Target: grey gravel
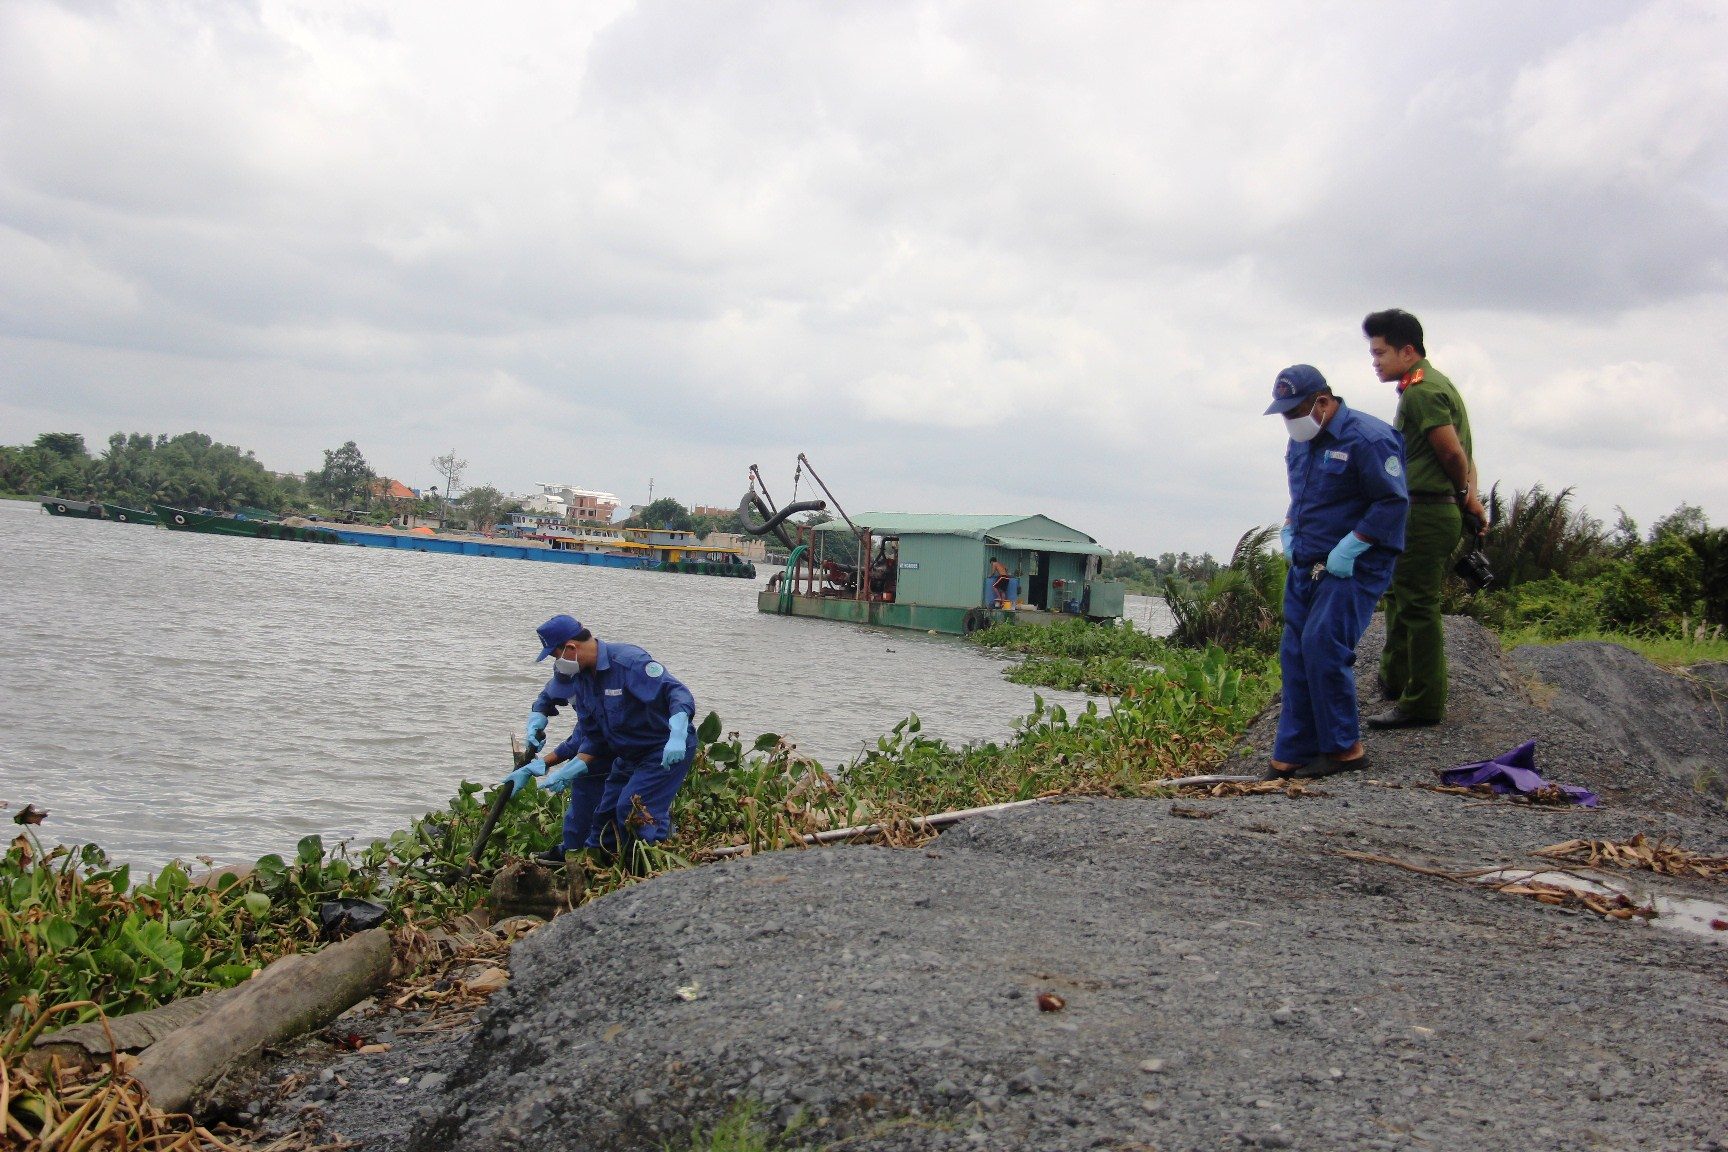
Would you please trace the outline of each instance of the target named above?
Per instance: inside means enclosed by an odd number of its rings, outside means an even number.
[[[512,981],[468,1031],[419,1036],[403,1029],[390,1053],[340,1060],[340,1086],[318,1081],[276,1105],[280,1117],[313,1118],[372,1149],[662,1149],[747,1098],[777,1123],[803,1117],[802,1143],[872,1149],[1107,1148],[1689,1149],[1728,1146],[1725,942],[1592,916],[1334,854],[1344,848],[1452,870],[1527,861],[1530,850],[1571,837],[1622,839],[1643,830],[1706,852],[1728,852],[1721,804],[1639,744],[1653,710],[1582,724],[1534,679],[1614,666],[1617,654],[1503,658],[1489,634],[1454,621],[1454,720],[1442,727],[1374,738],[1375,771],[1326,781],[1306,797],[1184,798],[1219,813],[1209,821],[1172,817],[1170,800],[1079,800],[969,820],[920,850],[857,847],[779,853],[678,872],[589,904],[528,937],[512,954]],[[1435,769],[1489,756],[1533,735],[1549,777],[1602,791],[1601,811],[1543,808],[1428,791]],[[1728,883],[1644,878],[1660,891],[1728,902]],[[1697,684],[1652,680],[1643,686],[1674,708]],[[1246,738],[1246,763],[1262,755],[1271,720],[1263,717]],[[1065,998],[1061,1012],[1039,1011],[1042,992]]]

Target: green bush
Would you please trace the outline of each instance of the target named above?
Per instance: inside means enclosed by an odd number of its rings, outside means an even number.
[[[1595,585],[1599,591],[1601,620],[1604,626],[1645,635],[1679,627],[1685,618],[1695,618],[1702,587],[1703,563],[1687,539],[1666,533],[1645,544],[1637,546],[1628,557],[1597,578]]]

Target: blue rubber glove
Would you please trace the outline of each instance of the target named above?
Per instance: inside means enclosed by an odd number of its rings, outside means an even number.
[[[685,758],[690,718],[689,714],[682,712],[675,712],[669,718],[670,735],[662,754],[662,767],[669,769]]]
[[[1282,527],[1280,534],[1282,549],[1286,560],[1293,563],[1293,550],[1294,534],[1293,525],[1287,522]]]
[[[512,795],[522,791],[538,773],[534,767],[538,765],[540,771],[544,771],[545,764],[543,760],[534,759],[515,770],[504,778],[504,782],[510,783],[513,787]]]
[[[539,751],[545,745],[545,733],[549,719],[545,714],[532,710],[525,726],[525,742],[532,751]]]
[[[1331,551],[1325,562],[1326,570],[1331,576],[1347,579],[1353,577],[1355,561],[1373,546],[1352,532],[1345,535]]]
[[[539,787],[548,792],[555,793],[566,789],[574,779],[586,773],[589,765],[579,758],[575,758],[555,768],[535,780]]]

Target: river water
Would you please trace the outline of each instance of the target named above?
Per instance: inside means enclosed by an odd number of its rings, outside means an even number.
[[[955,639],[759,614],[752,581],[173,533],[155,528],[50,517],[34,504],[0,500],[0,810],[9,815],[28,802],[51,810],[43,840],[100,843],[114,856],[146,867],[203,854],[228,863],[289,850],[305,834],[358,841],[385,834],[447,801],[460,779],[495,780],[508,770],[508,743],[549,671],[536,663],[535,627],[555,612],[571,611],[602,637],[641,644],[692,687],[700,717],[717,710],[731,731],[781,733],[828,766],[842,765],[909,713],[917,712],[927,732],[954,741],[1002,738],[1031,706],[1033,692],[1002,679],[1003,660]],[[1162,604],[1132,597],[1128,614],[1159,631],[1168,627]],[[567,712],[551,725],[554,739],[567,733]],[[1045,691],[1071,707],[1084,698]]]

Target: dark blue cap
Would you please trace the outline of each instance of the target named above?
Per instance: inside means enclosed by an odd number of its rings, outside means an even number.
[[[1273,389],[1273,401],[1264,414],[1284,414],[1299,406],[1309,397],[1326,390],[1328,386],[1324,377],[1316,368],[1306,364],[1297,364],[1283,369],[1276,377]]]
[[[558,615],[551,618],[537,629],[537,633],[543,644],[542,650],[535,662],[542,661],[585,630],[583,625],[576,619],[568,615]]]

